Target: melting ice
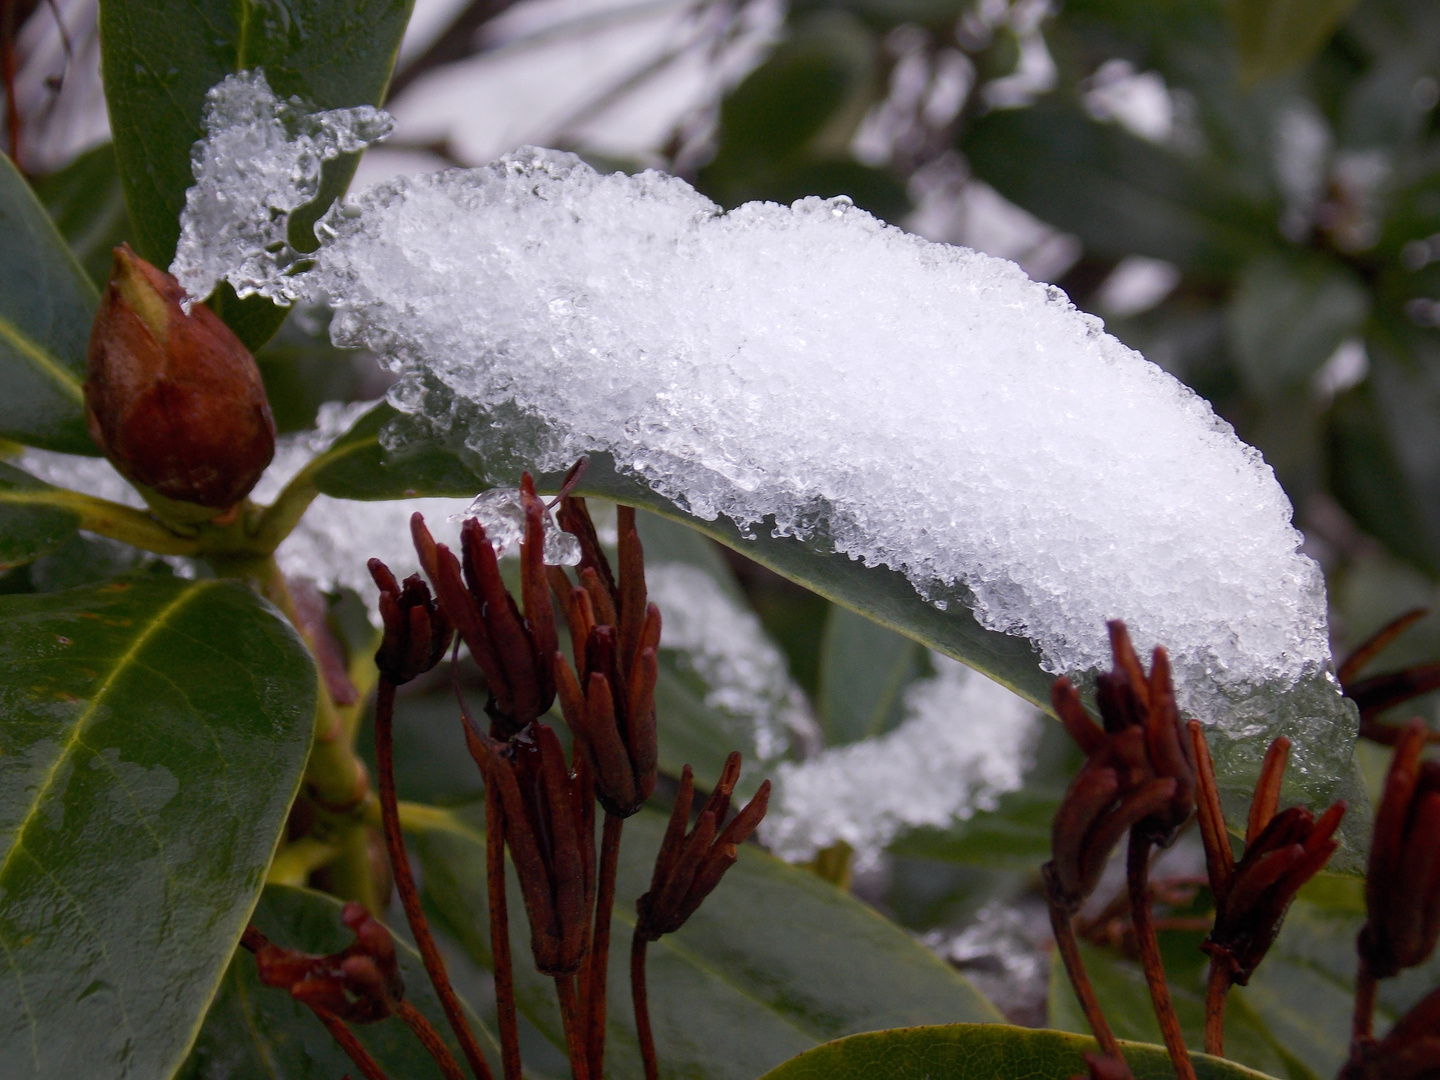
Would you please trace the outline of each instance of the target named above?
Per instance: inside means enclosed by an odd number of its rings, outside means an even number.
[[[391,399],[441,434],[497,461],[502,446],[523,446],[528,457],[500,464],[560,471],[582,452],[610,452],[619,466],[702,519],[725,515],[743,529],[767,528],[905,575],[927,601],[967,604],[985,627],[1033,640],[1048,671],[1087,671],[1109,661],[1104,621],[1122,616],[1142,648],[1161,641],[1172,649],[1184,708],[1236,735],[1286,729],[1297,740],[1296,771],[1330,768],[1347,757],[1353,723],[1328,672],[1323,575],[1299,550],[1289,504],[1268,466],[1196,394],[1103,331],[1102,324],[1008,262],[908,235],[839,200],[747,205],[725,213],[680,180],[656,173],[601,175],[569,155],[527,148],[484,167],[379,184],[332,208],[316,231],[324,244],[303,274],[285,254],[239,247],[235,219],[280,205],[270,192],[291,190],[304,139],[275,144],[272,115],[286,112],[255,77],[233,77],[211,91],[208,138],[196,147],[196,178],[174,271],[196,296],[224,276],[243,294],[330,299],[336,343],[370,347],[403,376]],[[374,116],[317,115],[323,137],[350,145],[371,136]],[[233,147],[256,148],[242,163]]]

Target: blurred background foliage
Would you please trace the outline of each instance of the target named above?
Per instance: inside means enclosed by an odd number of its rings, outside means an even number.
[[[481,163],[527,141],[572,149],[602,168],[661,168],[685,177],[720,204],[839,195],[913,232],[1013,259],[1202,395],[1271,463],[1296,508],[1296,525],[1329,577],[1337,656],[1404,609],[1433,602],[1440,569],[1440,4],[1427,0],[791,0],[420,0],[390,91],[398,133],[362,161],[356,185],[410,172]],[[1049,970],[1035,958],[1045,919],[1033,890],[1053,808],[1076,762],[1070,745],[1048,724],[1025,788],[963,823],[905,833],[856,888],[990,988],[1015,1018],[1043,1023]],[[99,279],[128,227],[99,89],[94,0],[0,0],[9,146],[88,270]],[[900,722],[904,688],[933,673],[925,651],[732,554],[708,553],[707,573],[747,601],[785,657],[827,747],[882,734]],[[297,311],[258,356],[282,430],[307,428],[323,402],[378,397],[388,379],[372,359],[328,346],[325,311]],[[474,778],[450,768],[460,750],[445,679],[404,699],[401,794],[444,802],[474,798]],[[1253,1061],[1288,1076],[1316,1075],[1328,1060],[1304,1032],[1280,1038],[1297,1017],[1264,1014],[1257,995]],[[1440,618],[1430,617],[1387,653],[1387,667],[1440,656]],[[677,669],[672,694],[691,734],[707,731],[701,692]],[[1317,976],[1300,943],[1292,974],[1296,987]],[[4,588],[46,587],[33,568],[7,580]],[[1066,1023],[1064,1002],[1050,1001],[1051,1021]],[[1318,899],[1315,920],[1337,914]]]

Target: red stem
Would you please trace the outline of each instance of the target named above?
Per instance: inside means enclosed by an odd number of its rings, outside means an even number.
[[[1096,1040],[1105,1055],[1123,1060],[1119,1044],[1102,1011],[1080,954],[1070,915],[1058,905],[1051,903],[1050,910],[1052,930],[1068,975]]]
[[[396,1012],[425,1047],[440,1068],[446,1080],[464,1080],[464,1073],[459,1064],[434,1027],[408,1000],[402,999],[396,1003]]]
[[[1206,1053],[1218,1057],[1224,1057],[1224,1019],[1231,980],[1229,966],[1218,959],[1212,959],[1209,970],[1205,1009],[1205,1021],[1204,1044]]]
[[[428,925],[406,853],[399,821],[393,769],[393,715],[396,686],[383,677],[379,682],[375,711],[376,756],[383,829],[396,886],[411,930],[427,971],[451,1027],[475,1076],[480,1080],[493,1080],[493,1076],[466,1019]]]
[[[582,985],[586,1013],[587,1050],[592,1076],[602,1077],[607,1016],[608,957],[615,895],[619,853],[624,819],[607,813],[603,830],[598,882],[598,893],[592,949],[587,961]]]
[[[1196,1080],[1196,1075],[1188,1054],[1169,993],[1152,916],[1147,884],[1150,852],[1150,843],[1132,831],[1128,851],[1127,871],[1133,918],[1142,962],[1157,1019],[1178,1080]]]
[[[631,964],[631,987],[638,1043],[640,1047],[646,1080],[658,1080],[658,1069],[649,1012],[646,982],[646,960],[647,940],[637,933],[632,937]]]
[[[503,812],[495,785],[486,785],[487,883],[492,956],[494,972],[497,1014],[505,1080],[522,1080],[522,1075],[513,969],[508,924],[508,910],[505,877]]]
[[[389,1080],[380,1065],[338,1016],[323,1007],[312,1005],[311,1009],[324,1025],[332,1037],[336,1041],[355,1064],[367,1080]]]
[[[1377,981],[1362,954],[1359,963],[1359,969],[1357,974],[1353,1025],[1352,1030],[1352,1042],[1357,1045],[1371,1039],[1373,1031],[1373,1017],[1376,1003]]]
[[[583,1019],[576,994],[575,975],[555,975],[555,981],[570,1062],[573,1080],[590,1080]]]

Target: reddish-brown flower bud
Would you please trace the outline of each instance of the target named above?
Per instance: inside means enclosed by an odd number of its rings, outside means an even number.
[[[1114,847],[1131,828],[1152,843],[1166,845],[1194,811],[1195,775],[1188,744],[1182,735],[1166,651],[1159,646],[1154,650],[1151,673],[1146,677],[1121,621],[1109,623],[1115,668],[1097,678],[1097,705],[1104,723],[1103,730],[1084,711],[1077,691],[1067,678],[1058,678],[1051,691],[1055,712],[1087,757],[1056,814],[1052,829],[1052,859],[1042,871],[1049,900],[1072,914],[1094,890]]]
[[[1339,1080],[1428,1080],[1440,1074],[1440,989],[1436,989],[1423,999],[1392,1027],[1382,1040],[1360,1040],[1353,1048],[1351,1058],[1340,1074]]]
[[[252,926],[247,928],[241,943],[255,955],[258,975],[262,984],[287,990],[295,999],[315,1008],[323,1009],[348,1022],[367,1023],[390,1017],[404,995],[394,943],[388,931],[356,902],[346,904],[341,918],[355,935],[355,941],[341,952],[323,956],[312,955],[274,945]]]
[[[671,818],[658,854],[650,888],[637,902],[638,919],[634,934],[642,940],[653,941],[680,928],[713,890],[738,857],[737,845],[749,838],[764,817],[768,804],[770,781],[764,781],[753,798],[722,828],[740,772],[741,755],[733,751],[693,830],[687,831],[693,797],[693,776],[689,765],[684,768]]]
[[[1440,764],[1420,760],[1428,736],[1424,723],[1416,718],[1405,727],[1397,743],[1375,822],[1367,879],[1367,921],[1359,937],[1359,948],[1371,974],[1378,978],[1391,977],[1401,970],[1418,965],[1431,955],[1440,936]]]
[[[402,587],[387,566],[380,559],[370,559],[367,566],[380,592],[379,608],[383,626],[383,637],[374,659],[383,678],[395,685],[402,685],[438,664],[453,639],[454,630],[444,613],[432,599],[430,591],[419,574],[408,577]]]
[[[489,695],[486,708],[495,735],[506,739],[547,713],[555,698],[553,659],[559,643],[544,562],[544,506],[536,495],[529,473],[522,477],[521,494],[526,523],[520,547],[522,612],[501,580],[497,556],[483,526],[474,518],[464,521],[461,534],[463,566],[445,545],[437,545],[417,512],[412,518],[412,530],[420,562],[434,586],[440,607],[459,633],[486,678]]]
[[[505,743],[486,735],[467,715],[466,736],[470,752],[499,797],[501,825],[519,881],[531,931],[531,945],[536,967],[547,976],[576,973],[589,948],[590,918],[595,891],[594,790],[583,757],[576,756],[573,771],[566,767],[564,752],[554,731],[545,724],[532,724]]]
[[[1440,661],[1434,661],[1364,678],[1357,677],[1373,660],[1409,627],[1429,613],[1428,609],[1418,608],[1406,612],[1392,620],[1359,645],[1337,670],[1344,694],[1355,702],[1360,712],[1360,736],[1387,745],[1395,745],[1404,727],[1379,720],[1379,714],[1440,687]],[[1440,736],[1432,732],[1428,737],[1433,743]]]
[[[1275,940],[1290,905],[1299,889],[1323,868],[1339,845],[1333,838],[1347,807],[1338,801],[1316,820],[1308,809],[1295,806],[1277,814],[1279,795],[1290,747],[1289,739],[1277,738],[1269,748],[1258,779],[1248,821],[1244,856],[1235,864],[1221,810],[1212,760],[1199,722],[1188,724],[1191,747],[1197,764],[1199,817],[1211,888],[1216,908],[1215,922],[1202,948],[1224,966],[1231,982],[1244,986]]]
[[[620,573],[617,581],[600,546],[584,500],[566,497],[562,502],[560,525],[579,539],[582,554],[577,587],[559,566],[550,568],[550,581],[565,611],[574,647],[575,670],[558,651],[553,658],[555,679],[565,719],[593,770],[599,800],[610,814],[624,818],[638,811],[656,787],[657,746],[654,692],[658,675],[657,651],[661,630],[660,610],[647,601],[643,554],[632,507],[618,507]]]
[[[116,249],[113,273],[101,299],[89,344],[84,392],[91,435],[116,468],[150,497],[222,511],[234,505],[248,494],[274,455],[275,428],[257,366],[248,351],[230,329],[204,305],[196,304],[188,315],[180,306],[186,295],[174,278],[146,262],[124,245]],[[169,516],[211,517],[159,502],[156,509]]]

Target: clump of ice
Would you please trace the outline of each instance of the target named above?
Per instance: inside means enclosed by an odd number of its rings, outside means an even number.
[[[299,98],[280,101],[259,69],[229,76],[207,93],[205,122],[210,135],[191,157],[196,184],[189,190],[175,260],[175,276],[193,299],[203,299],[227,273],[241,267],[248,278],[264,281],[284,274],[305,257],[290,246],[287,215],[317,198],[323,163],[344,153],[352,153],[389,134],[394,124],[390,115],[370,106],[314,112]],[[267,296],[284,290],[261,288]]]
[[[703,684],[703,704],[731,724],[734,736],[753,748],[753,764],[763,767],[777,761],[793,747],[804,747],[818,739],[817,726],[805,697],[791,677],[785,657],[768,636],[755,613],[732,597],[712,576],[697,566],[681,563],[651,563],[646,570],[648,598],[658,606],[664,619],[660,650],[674,654],[681,669],[690,672]]]
[[[1346,756],[1354,725],[1330,676],[1323,575],[1300,551],[1289,504],[1269,468],[1202,399],[1075,309],[1060,290],[1032,282],[1011,263],[908,235],[839,200],[747,205],[725,213],[680,180],[655,173],[601,175],[570,155],[526,148],[486,167],[382,183],[333,208],[321,222],[313,270],[287,275],[257,252],[214,243],[237,208],[202,197],[186,212],[199,244],[177,267],[225,268],[236,289],[283,297],[330,297],[336,343],[370,347],[402,375],[391,400],[511,480],[521,467],[560,471],[582,453],[609,452],[617,466],[700,518],[730,517],[742,530],[767,530],[904,574],[926,601],[970,606],[984,627],[1033,640],[1048,671],[1080,672],[1109,663],[1105,620],[1124,617],[1140,647],[1169,646],[1183,708],[1235,736],[1286,730],[1297,743],[1295,772],[1324,771]],[[232,131],[256,121],[217,114],[196,155],[200,188],[216,182],[205,166]],[[267,149],[253,157],[247,183],[289,185],[291,154]]]
[[[1000,795],[1018,788],[1028,767],[1040,720],[1036,708],[1005,688],[949,658],[932,653],[938,674],[915,682],[906,690],[904,719],[894,730],[877,737],[830,749],[803,763],[782,762],[776,768],[770,809],[760,828],[761,839],[777,854],[790,861],[810,860],[821,849],[842,841],[855,850],[858,861],[867,862],[905,830],[920,826],[946,827],[979,811],[994,809]]]
[[[495,487],[482,492],[461,511],[450,516],[450,521],[459,522],[474,516],[485,528],[487,537],[498,556],[502,556],[522,541],[525,531],[525,514],[519,488]],[[579,539],[561,529],[548,509],[543,518],[543,561],[551,565],[575,566],[580,563],[582,556]]]

